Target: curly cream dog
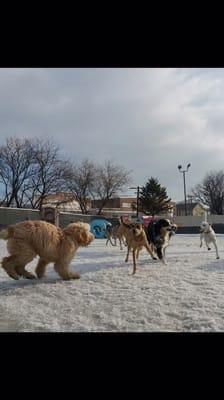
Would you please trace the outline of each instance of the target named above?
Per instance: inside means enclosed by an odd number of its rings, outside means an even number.
[[[65,229],[61,229],[49,223],[42,221],[24,221],[10,226],[0,231],[0,238],[7,241],[7,248],[10,255],[2,259],[2,266],[9,276],[15,279],[19,279],[22,276],[31,280],[36,277],[25,269],[26,264],[30,263],[38,254],[40,258],[35,270],[38,278],[42,278],[45,273],[46,267],[50,262],[54,262],[54,268],[61,278],[65,280],[80,278],[80,274],[69,271],[69,265],[79,247],[85,247],[89,245],[94,238],[93,234],[89,232],[89,224],[79,222],[69,224]]]

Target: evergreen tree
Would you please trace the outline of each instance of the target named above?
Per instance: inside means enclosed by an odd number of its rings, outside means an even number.
[[[166,188],[161,186],[158,181],[158,180],[152,177],[147,181],[146,185],[141,188],[139,199],[139,203],[138,207],[140,211],[147,215],[152,215],[152,216],[160,214],[160,213],[165,211],[169,211],[170,207],[170,202],[171,198],[168,198]]]

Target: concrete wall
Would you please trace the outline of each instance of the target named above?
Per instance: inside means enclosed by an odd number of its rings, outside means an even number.
[[[177,233],[198,233],[201,222],[205,220],[205,216],[175,216],[172,218],[170,218],[170,220],[178,225],[178,228]],[[216,233],[224,233],[224,215],[208,215],[207,217],[207,221],[211,224]]]
[[[32,220],[36,220],[40,219],[40,213],[38,210],[24,209],[12,208],[4,207],[0,207],[0,226],[5,226],[29,219]]]
[[[179,226],[198,226],[202,223],[201,222],[205,220],[204,216],[175,216],[169,219],[171,220]],[[214,224],[224,224],[224,215],[208,215],[207,220],[209,223]]]
[[[1,227],[16,223],[27,219],[32,220],[37,220],[42,219],[39,210],[24,209],[0,207],[0,227]],[[169,219],[178,225],[178,229],[177,233],[198,233],[198,229],[201,223],[204,219],[204,217],[196,216],[175,216]],[[89,223],[96,218],[106,218],[103,216],[94,216],[78,214],[71,213],[65,212],[60,212],[59,217],[59,225],[62,229],[71,222],[81,221]],[[224,233],[224,215],[208,215],[207,219],[209,223],[211,223],[216,233]],[[106,219],[111,220],[111,217]],[[165,218],[162,215],[161,218]]]
[[[60,212],[59,217],[59,225],[62,229],[63,228],[69,224],[69,223],[74,222],[80,221],[88,223],[90,223],[92,218],[88,215],[76,214],[64,212]]]
[[[42,217],[39,210],[25,209],[16,208],[0,207],[0,227],[2,227],[26,220],[26,219],[33,220],[40,220],[43,218]],[[64,212],[60,212],[59,217],[59,226],[63,228],[66,226],[71,222],[81,221],[89,223],[93,217],[91,216]]]

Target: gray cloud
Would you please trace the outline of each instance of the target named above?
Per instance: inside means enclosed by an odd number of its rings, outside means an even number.
[[[134,185],[143,185],[150,176],[157,177],[162,184],[167,187],[169,195],[175,200],[181,200],[183,196],[182,175],[178,172],[177,165],[191,163],[192,165],[186,177],[188,189],[200,181],[209,170],[223,169],[223,161],[224,139],[222,133],[224,122],[224,69],[214,69],[94,69],[86,68],[80,69],[0,69],[0,144],[4,143],[7,136],[32,137],[51,137],[58,143],[65,154],[77,160],[87,157],[101,162],[108,158],[132,171]]]

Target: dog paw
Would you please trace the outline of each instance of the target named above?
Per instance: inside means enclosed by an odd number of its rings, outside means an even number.
[[[34,274],[27,272],[29,271],[24,271],[26,272],[22,274],[24,278],[29,279],[36,279],[36,276]]]
[[[216,257],[216,259],[220,259],[220,257]]]
[[[19,280],[20,278],[21,277],[17,274],[13,272],[7,272],[10,277],[16,280]]]
[[[69,275],[70,279],[80,279],[80,274],[78,273],[72,272],[71,271]]]

